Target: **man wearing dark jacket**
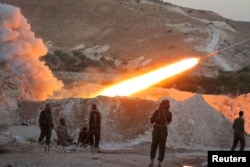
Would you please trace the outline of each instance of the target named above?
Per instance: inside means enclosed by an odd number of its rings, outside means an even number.
[[[246,133],[244,129],[244,124],[243,113],[244,115],[243,111],[240,111],[239,113],[239,117],[235,119],[233,123],[234,135],[234,139],[233,144],[231,150],[232,151],[234,151],[238,143],[239,140],[240,142],[240,151],[244,151],[245,143],[245,139],[244,135],[246,135]]]
[[[84,126],[80,132],[79,133],[78,137],[77,146],[80,146],[78,145],[83,146],[84,146],[84,147],[88,145],[89,143],[89,139],[88,128]]]
[[[90,113],[89,124],[89,143],[92,151],[99,152],[99,142],[100,138],[101,124],[101,114],[97,108],[96,104],[92,104],[92,108]]]
[[[149,166],[149,167],[153,167],[154,160],[156,153],[158,145],[159,146],[158,165],[158,167],[161,167],[161,162],[163,161],[165,154],[165,149],[168,132],[167,130],[167,126],[172,120],[172,114],[169,110],[170,106],[170,104],[169,100],[165,99],[160,103],[160,107],[155,111],[150,119],[150,122],[155,125],[154,126],[152,134],[152,141],[150,155],[151,162]]]
[[[41,131],[39,139],[39,143],[41,143],[45,136],[46,138],[46,145],[49,145],[50,143],[51,133],[53,128],[52,117],[51,109],[50,104],[46,104],[46,106],[44,110],[40,113],[39,118],[39,124]]]

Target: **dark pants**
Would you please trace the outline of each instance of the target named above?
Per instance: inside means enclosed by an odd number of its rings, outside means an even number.
[[[89,142],[90,146],[94,146],[93,145],[96,147],[99,147],[100,133],[100,127],[90,127],[89,132]]]
[[[168,132],[167,131],[167,127],[165,126],[154,126],[154,128],[152,134],[152,141],[150,154],[150,158],[153,159],[154,159],[156,154],[157,148],[159,145],[159,154],[158,159],[159,161],[163,161],[165,154],[165,149],[167,137]]]
[[[231,150],[232,151],[234,151],[238,143],[239,140],[240,142],[240,151],[244,151],[245,143],[245,138],[243,133],[234,133],[234,139],[233,144]]]
[[[41,142],[44,138],[45,136],[46,138],[46,145],[49,145],[50,144],[51,134],[52,131],[50,126],[45,126],[41,128],[41,134],[40,132],[39,142]]]

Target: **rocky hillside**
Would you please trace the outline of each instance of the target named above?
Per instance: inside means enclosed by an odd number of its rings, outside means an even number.
[[[209,52],[228,46],[249,36],[250,32],[250,23],[232,21],[224,18],[210,11],[204,11],[178,7],[168,3],[161,3],[149,0],[93,0],[89,1],[75,0],[45,0],[41,1],[35,0],[30,1],[20,0],[0,0],[0,2],[10,4],[19,7],[22,13],[27,19],[36,36],[43,39],[52,55],[56,55],[52,60],[48,58],[46,60],[51,69],[58,71],[86,71],[86,68],[92,66],[97,67],[102,66],[101,70],[107,73],[107,69],[112,69],[120,72],[144,70],[149,67],[151,68],[163,62],[168,62],[185,57],[206,55]],[[224,62],[230,66],[229,70],[237,70],[249,64],[250,60],[248,55],[249,51],[249,43],[224,52],[221,56]],[[200,75],[206,75],[206,73],[213,75],[219,70],[226,70],[217,59],[212,59],[201,65],[194,71]],[[208,44],[212,40],[214,33],[219,33],[218,39],[212,48],[207,49]],[[96,62],[83,62],[86,57]],[[62,58],[61,52],[66,53],[67,60]],[[74,55],[71,50],[78,51]],[[63,80],[65,75],[60,75]],[[53,53],[57,49],[57,55]]]

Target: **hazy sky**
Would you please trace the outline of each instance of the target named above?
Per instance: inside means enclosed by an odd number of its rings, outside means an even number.
[[[246,21],[250,22],[250,0],[163,0],[164,2],[168,2],[174,4],[178,6],[182,6],[191,8],[196,9],[207,10],[212,11],[226,18],[227,18],[238,21]]]

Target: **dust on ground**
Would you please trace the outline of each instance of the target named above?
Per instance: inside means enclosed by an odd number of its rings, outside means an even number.
[[[44,146],[36,143],[32,143],[34,144],[22,145],[22,148],[18,148],[23,152],[12,152],[1,154],[0,159],[0,166],[5,166],[10,165],[14,167],[22,167],[26,166],[33,167],[52,167],[56,166],[65,167],[71,166],[78,167],[91,166],[96,167],[100,166],[105,167],[115,166],[119,167],[138,166],[148,166],[150,161],[149,157],[150,145],[152,143],[142,143],[131,148],[116,150],[100,150],[100,153],[93,153],[86,149],[77,150],[71,149],[75,146],[65,148],[56,145],[52,145],[49,153],[44,153]],[[199,167],[207,165],[207,155],[206,151],[197,150],[175,149],[170,148],[166,148],[166,154],[162,166],[180,167],[185,166]],[[66,151],[65,153],[64,148]]]

